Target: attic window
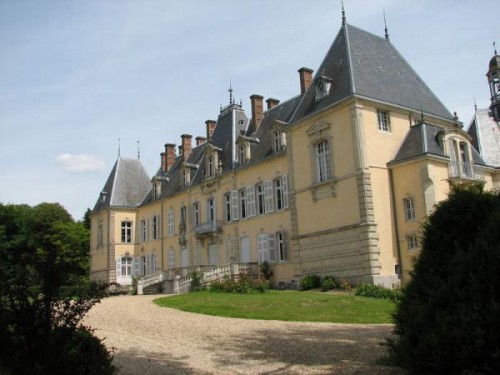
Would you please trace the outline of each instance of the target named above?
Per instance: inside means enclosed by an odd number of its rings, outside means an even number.
[[[315,100],[317,101],[322,99],[328,95],[330,91],[331,85],[331,80],[325,77],[319,77],[318,82],[317,80],[316,87]]]

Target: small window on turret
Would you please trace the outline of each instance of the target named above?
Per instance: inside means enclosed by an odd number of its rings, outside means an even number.
[[[385,132],[391,132],[390,117],[388,112],[386,111],[381,110],[377,110],[378,130]]]

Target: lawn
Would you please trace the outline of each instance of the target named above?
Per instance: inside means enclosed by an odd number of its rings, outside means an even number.
[[[162,307],[169,307],[191,312],[227,317],[233,317],[250,319],[342,323],[373,324],[392,323],[391,315],[394,311],[396,305],[392,302],[387,300],[356,296],[350,293],[340,292],[336,293],[332,292],[325,293],[313,291],[279,291],[271,290],[264,293],[244,294],[203,291],[156,299],[155,303]]]

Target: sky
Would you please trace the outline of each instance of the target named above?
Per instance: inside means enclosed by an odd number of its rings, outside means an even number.
[[[205,135],[205,120],[217,118],[220,106],[228,104],[230,83],[237,103],[241,98],[247,117],[251,116],[249,97],[254,94],[286,100],[300,93],[298,69],[304,67],[316,70],[341,27],[341,0],[209,0],[0,0],[0,203],[35,205],[44,202],[59,202],[78,220],[94,205],[118,156],[118,144],[122,157],[136,158],[140,149],[140,158],[148,174],[153,176],[160,165],[160,155],[166,143],[180,143],[180,134]],[[451,112],[455,111],[467,128],[474,112],[474,100],[480,108],[489,106],[489,91],[485,75],[493,52],[493,40],[500,46],[499,1],[493,0],[344,0],[347,23],[380,36],[384,35],[384,11],[392,43]]]

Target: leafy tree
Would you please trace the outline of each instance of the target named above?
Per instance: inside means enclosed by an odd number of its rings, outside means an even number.
[[[43,203],[32,208],[25,205],[0,205],[0,290],[0,373],[35,374],[55,373],[60,374],[110,374],[114,372],[110,354],[98,338],[93,336],[92,330],[81,325],[80,321],[98,300],[103,288],[88,283],[88,230],[79,222],[75,223],[65,209],[58,204]]]
[[[91,212],[92,212],[90,208],[87,208],[87,209],[84,215],[83,222],[85,228],[89,230],[91,229],[91,222],[90,218]]]
[[[424,225],[422,252],[415,265],[411,279],[395,314],[396,339],[388,341],[391,357],[411,374],[500,374],[500,194],[483,192],[479,189],[458,189],[452,191],[448,199],[440,203]]]

